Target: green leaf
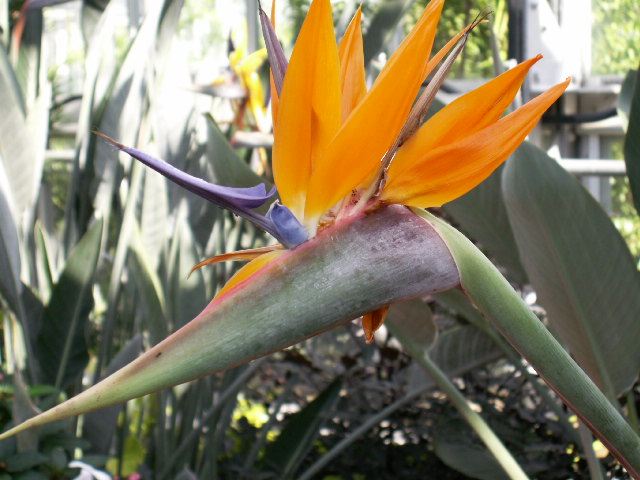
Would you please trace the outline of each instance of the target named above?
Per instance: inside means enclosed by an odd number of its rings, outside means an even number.
[[[460,224],[462,230],[479,243],[498,264],[506,268],[509,277],[519,284],[524,284],[527,280],[526,274],[520,261],[519,254],[507,214],[501,190],[501,179],[503,167],[501,166],[489,177],[465,195],[443,206],[444,210],[453,217],[456,223]]]
[[[83,438],[87,440],[91,446],[87,451],[93,454],[108,454],[113,436],[118,424],[118,416],[124,406],[118,405],[88,413],[84,418],[83,427]],[[142,350],[142,336],[139,332],[125,344],[115,356],[109,365],[106,372],[107,376],[113,373],[132,361],[139,355]]]
[[[208,181],[222,185],[234,187],[249,187],[254,186],[260,183],[265,183],[264,179],[259,176],[239,157],[222,132],[211,115],[207,114],[205,117],[207,120],[207,145],[206,154],[214,174]]]
[[[40,185],[48,127],[48,108],[50,91],[45,85],[41,88],[40,95],[32,102],[26,114],[21,91],[17,85],[15,77],[7,63],[4,51],[0,51],[0,110],[4,113],[0,118],[0,156],[10,189],[10,200],[17,224],[25,210],[33,208]]]
[[[490,261],[465,237],[449,225],[425,211],[414,209],[416,213],[429,221],[445,240],[460,272],[460,284],[463,290],[491,324],[495,326],[559,396],[589,427],[632,475],[640,476],[640,439],[614,405],[607,398],[550,333],[541,321],[537,318]]]
[[[123,478],[124,477],[128,477],[134,474],[138,469],[144,460],[146,455],[146,449],[139,438],[132,436],[128,436],[125,442],[122,458],[122,465],[119,465],[119,460],[116,458],[110,459],[107,463],[107,469],[115,476],[121,468]]]
[[[22,90],[8,56],[6,51],[4,49],[0,49],[0,83],[3,87],[0,91],[0,100],[3,106],[3,111],[7,104],[8,105],[16,106],[22,117],[26,116],[26,109],[24,97]]]
[[[274,442],[268,445],[265,454],[265,462],[277,472],[279,478],[292,478],[300,464],[304,459],[319,434],[320,429],[337,402],[343,381],[343,377],[338,377],[322,392],[311,402],[301,410],[290,417],[287,424]]]
[[[17,453],[5,459],[6,466],[6,470],[12,473],[21,472],[32,468],[42,464],[48,460],[47,456],[35,451],[31,451],[29,452],[25,452]]]
[[[38,95],[40,89],[43,85],[40,84],[41,50],[44,22],[42,9],[31,9],[26,14],[26,22],[21,37],[18,53],[18,57],[15,65],[16,75],[19,81],[26,100],[27,110],[30,110],[29,106]]]
[[[640,278],[626,244],[607,215],[589,193],[568,173],[538,148],[526,143],[517,150],[505,168],[503,187],[509,216],[527,273],[548,315],[548,320],[576,360],[606,394],[613,398],[630,388],[640,372],[640,352],[636,341],[640,336]]]
[[[483,480],[505,480],[510,478],[500,466],[496,459],[480,444],[472,441],[468,427],[459,421],[450,421],[439,424],[433,442],[436,454],[445,464],[468,477]]]
[[[388,313],[388,317],[385,323],[394,326],[394,336],[397,333],[401,334],[402,338],[410,338],[417,347],[426,351],[431,348],[438,335],[437,329],[433,319],[431,310],[425,302],[420,299],[414,299],[392,305]]]
[[[64,386],[75,380],[85,367],[89,359],[87,350],[86,331],[88,316],[92,302],[92,288],[94,274],[101,249],[102,221],[97,221],[71,252],[59,279],[52,292],[51,299],[44,311],[41,328],[37,338],[37,353],[41,368],[45,376],[46,381],[59,387]]]
[[[459,326],[449,329],[441,334],[428,354],[436,364],[444,371],[451,376],[460,375],[504,356],[504,354],[488,334],[474,326]]]
[[[20,279],[20,254],[18,237],[9,206],[2,191],[0,191],[0,272],[4,272],[0,275],[0,295],[2,295],[11,309],[22,322],[24,322],[24,313],[21,298],[22,285]]]
[[[109,0],[85,0],[82,2],[81,13],[81,29],[86,43],[89,43],[91,38],[95,33],[98,22],[104,11],[109,3]]]
[[[364,61],[366,66],[379,53],[383,50],[390,36],[395,29],[405,13],[415,0],[388,0],[381,3],[374,15],[363,39],[364,49]]]
[[[198,270],[189,276],[190,269],[200,261],[199,254],[193,241],[193,235],[186,218],[186,206],[184,202],[179,209],[179,211],[169,257],[167,306],[169,315],[173,322],[173,329],[182,327],[199,313],[202,307],[201,303],[206,297],[206,290],[202,271]]]
[[[617,100],[617,106],[618,114],[622,119],[626,131],[628,124],[628,120],[630,116],[631,105],[633,101],[635,89],[638,80],[639,71],[631,70],[627,72],[622,83],[620,93]]]
[[[0,2],[0,49],[8,51],[10,34],[9,4],[7,0]]]
[[[624,154],[627,172],[628,177],[636,211],[640,214],[640,79],[640,74],[638,70],[635,73],[635,80],[629,105],[628,124],[624,145]]]
[[[393,334],[410,352],[421,352],[428,355],[438,366],[450,376],[460,375],[503,356],[503,352],[499,349],[490,336],[475,326],[457,326],[438,333],[429,308],[421,299],[416,299],[393,305],[389,311],[388,318],[385,324],[389,327]],[[413,379],[420,384],[418,388],[432,382],[431,377],[421,379]],[[453,290],[445,293],[457,291]]]
[[[164,293],[161,286],[160,280],[156,272],[152,267],[142,240],[140,230],[136,224],[131,239],[131,253],[128,258],[131,276],[138,293],[140,313],[147,323],[146,327],[150,336],[150,343],[154,345],[160,342],[168,333]]]
[[[144,172],[144,184],[142,192],[142,200],[140,208],[139,220],[142,239],[146,251],[148,251],[150,264],[154,270],[157,268],[161,255],[162,250],[166,244],[169,233],[166,219],[170,216],[168,201],[168,195],[167,182],[165,178],[155,172],[145,169]]]
[[[43,302],[48,303],[53,285],[54,281],[54,277],[52,263],[52,256],[49,251],[50,242],[46,230],[43,229],[42,224],[38,219],[34,227],[35,259],[35,267],[37,274],[37,279],[38,291]]]
[[[49,476],[37,470],[30,470],[28,471],[19,473],[13,477],[16,480],[50,480]]]
[[[453,377],[462,375],[473,369],[502,357],[502,352],[488,335],[474,326],[461,326],[452,328],[440,334],[436,334],[436,329],[432,319],[430,311],[412,319],[408,318],[398,311],[409,301],[392,306],[385,324],[410,355],[429,355],[448,376]],[[431,375],[416,363],[412,366],[412,370],[409,382],[412,391],[435,387],[436,385]],[[411,302],[419,302],[426,306],[421,300],[412,300]]]

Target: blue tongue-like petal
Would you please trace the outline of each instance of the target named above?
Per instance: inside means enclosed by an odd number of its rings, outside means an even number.
[[[276,202],[272,206],[267,215],[267,216],[273,223],[280,236],[280,240],[286,248],[293,248],[308,240],[308,234],[304,228],[289,208]]]

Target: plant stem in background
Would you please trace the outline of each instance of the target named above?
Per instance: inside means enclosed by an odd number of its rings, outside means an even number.
[[[469,425],[477,434],[510,478],[514,480],[525,480],[529,478],[502,442],[479,414],[472,410],[468,402],[447,376],[412,339],[404,335],[402,331],[396,328],[393,322],[388,322],[388,327],[392,334],[398,338],[411,355],[432,378],[443,393],[445,393],[451,402]]]

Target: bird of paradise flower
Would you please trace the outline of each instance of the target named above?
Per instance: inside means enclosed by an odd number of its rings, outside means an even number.
[[[390,59],[370,89],[366,85],[360,8],[356,13],[340,43],[336,44],[330,0],[314,0],[299,35],[289,63],[285,58],[272,25],[261,10],[261,18],[272,71],[274,132],[273,167],[275,182],[282,203],[275,202],[265,217],[253,211],[274,195],[262,185],[247,189],[216,186],[178,171],[166,163],[107,138],[121,149],[187,189],[253,222],[281,242],[273,246],[220,255],[203,261],[195,267],[227,260],[249,260],[217,294],[223,295],[277,259],[288,249],[294,248],[343,218],[372,211],[390,203],[423,208],[439,206],[466,193],[491,174],[522,142],[538,122],[541,116],[568,87],[569,79],[551,88],[509,115],[501,117],[513,100],[531,67],[540,59],[540,55],[526,61],[451,103],[420,125],[438,89],[477,20],[451,40],[440,52],[429,58],[444,0],[432,0],[413,29]],[[363,325],[368,343],[372,341],[374,332],[383,322],[388,306],[363,316]],[[433,78],[416,102],[421,85],[434,72]],[[449,57],[437,68],[450,51]]]
[[[444,0],[432,0],[413,30],[397,50],[369,90],[365,85],[359,10],[341,42],[336,47],[329,0],[314,0],[289,63],[280,49],[272,24],[260,13],[273,75],[273,115],[275,120],[274,175],[282,203],[274,202],[266,216],[254,211],[276,194],[262,185],[242,189],[219,186],[191,176],[158,159],[109,139],[114,145],[189,190],[257,224],[279,241],[279,245],[215,257],[202,264],[229,259],[249,260],[196,318],[123,368],[74,397],[0,434],[0,440],[40,425],[121,402],[247,362],[338,325],[362,313],[368,341],[384,318],[386,304],[459,286],[559,395],[596,434],[634,478],[640,478],[640,437],[523,302],[491,263],[462,234],[419,208],[441,205],[463,194],[483,180],[512,153],[534,127],[542,114],[567,88],[569,80],[555,86],[511,114],[502,117],[532,65],[541,57],[530,59],[474,91],[464,95],[422,124],[427,108],[478,19],[429,60],[435,30]],[[432,74],[432,79],[416,101],[422,82]]]

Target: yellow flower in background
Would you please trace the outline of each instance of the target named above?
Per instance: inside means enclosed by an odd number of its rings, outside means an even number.
[[[247,93],[247,100],[248,108],[254,120],[259,131],[268,133],[270,126],[267,109],[265,103],[265,93],[258,72],[258,70],[267,58],[267,52],[264,48],[247,55],[245,48],[241,48],[235,50],[230,53],[230,65],[232,69],[238,77],[243,87]]]
[[[247,34],[246,28],[232,31],[229,40],[229,68],[233,75],[232,82],[239,82],[246,94],[245,99],[235,114],[239,116],[236,120],[241,127],[246,108],[251,116],[255,128],[261,132],[268,133],[271,128],[266,101],[265,92],[258,71],[267,58],[267,51],[263,48],[248,54]],[[230,81],[228,73],[217,78],[211,83],[215,85],[221,85]]]

